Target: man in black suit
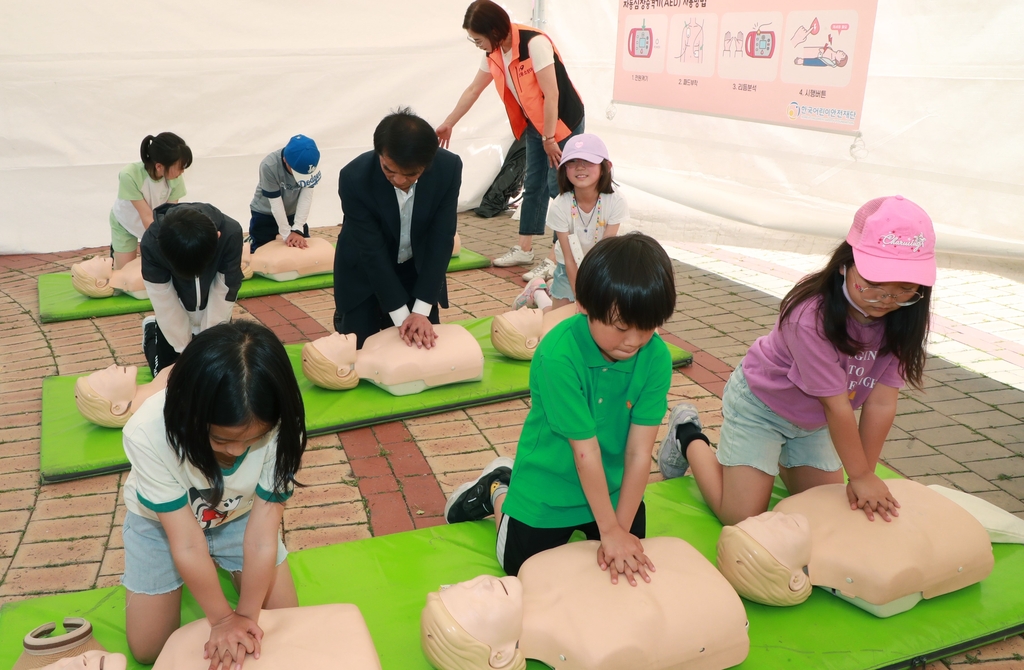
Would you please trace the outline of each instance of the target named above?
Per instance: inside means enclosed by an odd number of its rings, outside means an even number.
[[[374,150],[358,156],[340,171],[339,190],[344,216],[335,256],[335,328],[339,333],[355,333],[360,349],[367,336],[396,325],[405,343],[430,349],[436,337],[433,325],[439,323],[439,305],[448,308],[446,273],[453,249],[462,166],[459,156],[439,148],[432,126],[405,107],[385,117],[374,131]]]

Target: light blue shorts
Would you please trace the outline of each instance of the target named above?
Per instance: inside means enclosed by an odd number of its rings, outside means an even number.
[[[122,532],[125,555],[125,571],[121,581],[125,588],[132,592],[148,595],[157,595],[173,591],[182,586],[184,582],[174,564],[167,536],[161,523],[128,511],[124,520]],[[242,571],[243,564],[243,538],[249,517],[247,513],[241,518],[213,528],[204,530],[210,555],[220,567],[230,572]],[[288,555],[279,533],[276,564],[280,565]]]
[[[723,419],[717,455],[718,461],[724,466],[749,466],[773,476],[778,475],[780,465],[787,468],[806,466],[829,472],[839,471],[843,466],[830,438],[827,426],[814,430],[802,429],[776,414],[762,401],[753,394],[743,374],[741,365],[734,370],[725,387],[723,401]]]
[[[554,299],[564,299],[575,303],[575,297],[569,283],[564,264],[558,263],[553,273],[553,277],[548,288],[550,297]]]

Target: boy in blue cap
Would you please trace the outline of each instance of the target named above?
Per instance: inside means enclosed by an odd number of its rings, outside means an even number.
[[[250,206],[251,211],[250,232],[252,252],[280,235],[288,246],[306,248],[309,235],[306,223],[312,201],[312,190],[320,180],[321,174],[318,168],[320,153],[313,139],[300,134],[292,137],[283,149],[272,152],[261,162],[259,170],[259,182]]]

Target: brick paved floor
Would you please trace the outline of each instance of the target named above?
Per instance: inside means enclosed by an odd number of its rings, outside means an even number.
[[[119,530],[125,510],[121,496],[124,473],[44,486],[38,484],[41,382],[46,375],[89,372],[111,364],[146,365],[139,346],[142,314],[50,324],[39,324],[35,277],[42,273],[64,271],[90,250],[53,254],[0,257],[0,603],[44,593],[67,592],[117,584],[124,562]],[[286,544],[294,550],[440,524],[446,494],[497,455],[513,455],[529,400],[513,401],[312,438],[298,477],[305,484],[288,503],[283,524]],[[1024,518],[1024,391],[936,357],[928,362],[925,391],[901,393],[898,416],[882,456],[891,467],[918,481],[948,485],[972,492]],[[678,312],[665,327],[665,338],[695,353],[694,365],[674,374],[669,403],[685,399],[698,405],[711,440],[716,441],[721,420],[721,393],[729,374],[754,339],[770,330],[777,312],[778,298],[707,270],[677,262]],[[332,331],[333,299],[329,289],[241,300],[234,315],[268,324],[285,343],[307,341]],[[451,308],[442,312],[443,321],[500,314],[521,289],[520,268],[460,272],[449,276]],[[470,214],[459,217],[463,244],[491,257],[502,253],[514,234],[514,225],[504,217],[482,221]],[[952,665],[986,663],[990,670],[1023,666],[1024,638],[1017,636],[930,666],[933,670]],[[338,228],[321,228],[313,234],[334,240]],[[538,242],[538,260],[551,244]],[[652,482],[660,478],[652,461]]]

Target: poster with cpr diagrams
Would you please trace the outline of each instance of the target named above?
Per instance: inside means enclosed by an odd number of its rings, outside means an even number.
[[[619,9],[613,101],[826,131],[854,133],[859,129],[865,89],[877,0],[776,0],[768,4],[757,0],[619,0]]]

